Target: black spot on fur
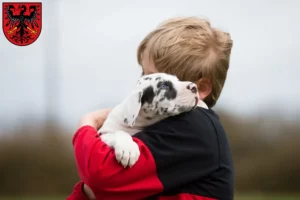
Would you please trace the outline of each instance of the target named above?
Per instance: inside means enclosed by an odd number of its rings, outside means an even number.
[[[163,98],[159,99],[160,102],[164,100],[166,98],[162,97]]]
[[[155,105],[155,109],[159,108],[158,107],[158,102],[156,102]]]
[[[143,94],[141,100],[142,105],[146,103],[151,104],[152,104],[155,94],[154,95],[154,90],[152,86],[148,86],[148,87],[144,89]]]
[[[128,119],[126,118],[124,118],[124,123],[128,124]]]
[[[165,96],[168,100],[172,100],[176,98],[177,94],[177,91],[174,87],[172,82],[168,81],[166,81],[167,85],[168,83],[169,89],[166,91]]]
[[[180,106],[178,109],[179,112],[184,112],[188,110],[189,109],[185,106]]]
[[[145,77],[144,80],[152,80],[152,78],[150,77]]]
[[[139,92],[139,97],[138,101],[140,104],[142,97],[142,92]]]
[[[156,92],[156,96],[158,96],[162,89],[159,88]]]
[[[157,89],[156,95],[158,96],[162,89],[161,88],[163,82],[161,81],[160,80],[157,84],[158,91]]]
[[[144,112],[147,113],[148,113],[147,109],[143,109]]]
[[[161,77],[158,77],[154,80],[161,80]]]
[[[161,88],[163,82],[161,81],[160,80],[157,84],[157,88]]]
[[[147,120],[152,120],[152,118],[150,117],[146,117]]]
[[[134,114],[132,118],[136,117],[135,116]]]
[[[165,95],[165,96],[168,100],[172,100],[176,98],[177,94],[177,90],[174,87],[173,83],[170,81],[159,81],[157,84],[158,91],[157,94],[157,96],[160,92],[162,90],[166,90]],[[167,86],[166,89],[165,89],[162,87],[163,85]]]

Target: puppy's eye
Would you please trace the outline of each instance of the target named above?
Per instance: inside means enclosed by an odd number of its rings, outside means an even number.
[[[169,87],[170,86],[166,83],[162,83],[161,88],[164,89],[168,89]]]

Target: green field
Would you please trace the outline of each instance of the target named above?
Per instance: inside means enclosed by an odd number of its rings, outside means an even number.
[[[240,195],[235,197],[235,200],[300,200],[300,195],[287,195],[283,196],[279,195]]]
[[[239,195],[235,197],[235,200],[300,200],[300,195],[288,195],[284,196],[276,195]],[[0,200],[64,200],[67,198],[65,197],[0,197]]]

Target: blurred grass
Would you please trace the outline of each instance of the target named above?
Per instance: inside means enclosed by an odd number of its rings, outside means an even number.
[[[0,134],[0,200],[55,200],[66,199],[67,195],[71,193],[74,186],[79,180],[75,162],[72,144],[72,138],[73,134],[56,124],[49,124],[45,127],[38,124],[26,124],[5,133],[7,134]],[[234,160],[235,176],[235,189],[238,194],[274,194],[279,192],[286,194],[295,194],[300,192],[300,158],[296,152],[299,152],[300,132],[300,121],[292,122],[270,116],[256,116],[252,118],[243,118],[224,112],[218,112],[228,136],[232,151]],[[296,196],[286,195],[239,195],[234,199],[241,200],[289,200],[300,199],[300,194]],[[8,196],[12,194],[20,198],[5,198],[1,196]],[[27,196],[41,196],[34,198],[24,198]]]
[[[256,195],[252,194],[254,195],[237,195],[235,198],[235,200],[298,200],[300,199],[300,195],[269,195]]]

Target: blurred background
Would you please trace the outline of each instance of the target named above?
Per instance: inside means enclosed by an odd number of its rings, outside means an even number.
[[[159,1],[115,0],[108,1],[86,0],[43,0],[42,32],[37,41],[26,47],[15,46],[6,39],[1,30],[0,35],[0,199],[65,199],[72,191],[73,187],[78,180],[71,140],[80,118],[86,113],[97,109],[116,106],[132,89],[141,72],[136,59],[137,47],[143,38],[162,21],[171,17],[182,16],[196,16],[209,18],[212,25],[230,33],[234,42],[230,68],[225,86],[217,105],[213,108],[220,116],[228,135],[234,158],[236,177],[236,199],[300,199],[300,160],[299,156],[300,128],[300,81],[298,73],[300,73],[300,24],[300,2],[296,0],[255,0],[249,1],[229,0],[225,1],[219,0],[204,1],[200,0]]]

